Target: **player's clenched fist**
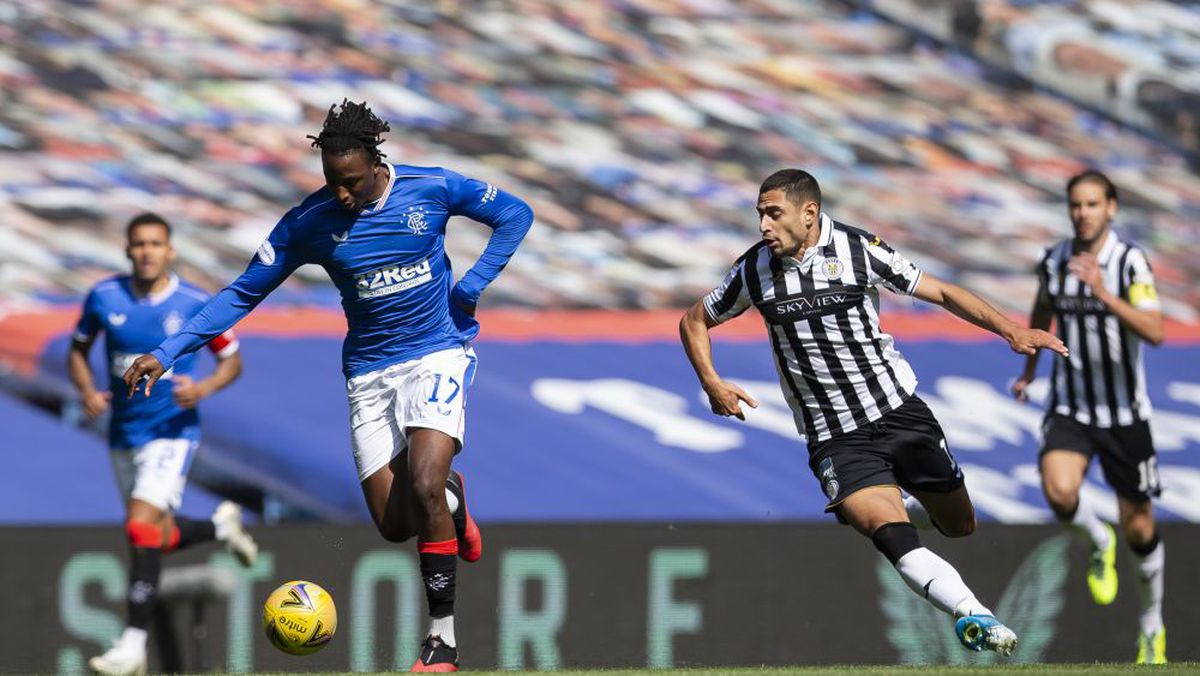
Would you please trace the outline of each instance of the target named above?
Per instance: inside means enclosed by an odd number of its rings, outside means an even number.
[[[744,414],[739,403],[743,401],[753,408],[757,408],[758,404],[756,400],[738,386],[724,381],[720,381],[710,387],[705,387],[713,413],[722,416],[734,416],[741,420],[745,420]]]
[[[143,394],[150,396],[153,385],[161,378],[165,371],[161,363],[151,355],[147,354],[138,357],[122,376],[128,388],[128,398],[132,397],[142,379],[147,378]]]

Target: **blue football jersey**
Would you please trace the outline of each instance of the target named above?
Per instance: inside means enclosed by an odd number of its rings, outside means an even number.
[[[172,275],[168,287],[160,293],[147,296],[137,296],[128,276],[115,277],[98,283],[87,295],[74,338],[80,341],[91,340],[103,331],[110,389],[112,393],[112,414],[109,431],[109,443],[111,448],[132,448],[160,438],[199,438],[199,419],[196,409],[182,409],[174,403],[171,376],[176,374],[192,376],[194,369],[194,357],[190,355],[177,361],[148,397],[139,388],[132,398],[127,398],[127,388],[122,379],[123,374],[136,358],[151,351],[165,339],[179,331],[211,298],[206,292]],[[223,333],[210,342],[210,346],[221,358],[233,354],[239,348],[233,333]]]
[[[459,308],[474,307],[485,287],[499,275],[533,222],[533,212],[525,202],[488,184],[442,168],[387,164],[389,179],[383,195],[356,214],[345,209],[326,186],[315,192],[282,218],[260,247],[245,272],[221,292],[178,333],[170,337],[152,353],[165,368],[236,323],[302,264],[322,265],[339,290],[349,329],[343,345],[343,371],[349,377],[469,342],[478,331],[478,325]],[[452,215],[465,215],[494,229],[480,258],[456,285],[444,244],[447,221]]]

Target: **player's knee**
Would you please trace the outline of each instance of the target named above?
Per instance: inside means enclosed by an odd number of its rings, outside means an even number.
[[[1121,526],[1128,542],[1135,547],[1143,545],[1151,541],[1155,536],[1155,525],[1151,514],[1139,512],[1123,518]]]
[[[969,536],[974,533],[977,527],[977,521],[973,511],[962,518],[952,520],[947,524],[942,524],[940,521],[936,524],[940,532],[947,537],[956,538]]]
[[[445,480],[436,478],[430,473],[422,473],[412,477],[412,485],[416,501],[422,511],[426,514],[431,514],[444,507],[445,503]]]
[[[158,525],[139,519],[131,519],[126,522],[125,527],[127,538],[131,546],[135,548],[161,548],[163,543],[162,532]]]
[[[1078,507],[1078,486],[1068,480],[1058,480],[1050,478],[1043,478],[1043,489],[1048,505],[1060,521],[1069,521],[1073,518]]]
[[[874,546],[894,565],[905,555],[912,551],[921,547],[920,541],[915,526],[907,522],[893,522],[882,525],[874,531],[871,537]]]

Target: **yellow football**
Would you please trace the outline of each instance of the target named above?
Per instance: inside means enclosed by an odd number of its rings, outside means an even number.
[[[269,595],[263,606],[263,622],[266,635],[271,644],[283,652],[294,655],[307,655],[318,651],[328,644],[336,631],[337,617],[335,605],[329,593],[317,584],[306,581],[290,581],[280,586]]]

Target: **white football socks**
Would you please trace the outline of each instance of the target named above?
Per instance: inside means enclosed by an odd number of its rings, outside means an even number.
[[[1142,635],[1151,636],[1163,627],[1162,608],[1164,588],[1165,545],[1160,541],[1154,549],[1144,557],[1135,556],[1139,571],[1137,581],[1141,610],[1139,619]]]
[[[904,506],[908,514],[909,519],[913,526],[921,530],[928,530],[933,528],[932,520],[928,512],[922,503],[918,499],[913,496],[906,496],[903,501]]]
[[[1074,517],[1066,523],[1067,527],[1083,534],[1090,540],[1094,549],[1102,550],[1108,547],[1110,543],[1110,532],[1103,521],[1099,518],[1092,503],[1084,491],[1080,491],[1078,497],[1078,505]]]
[[[456,640],[454,630],[454,622],[453,615],[440,618],[431,618],[431,626],[428,635],[439,636],[444,643],[451,647],[456,647]]]
[[[953,566],[926,548],[921,547],[907,553],[896,562],[895,567],[907,585],[915,592],[924,597],[940,610],[956,617],[971,615],[992,615],[991,610],[981,604],[963,581]]]
[[[118,645],[125,649],[134,649],[144,653],[146,649],[148,630],[127,626],[117,641]]]
[[[217,519],[215,514],[210,519],[214,525],[214,537],[219,542],[226,542],[229,538],[231,536],[232,526],[229,522],[223,519]]]

